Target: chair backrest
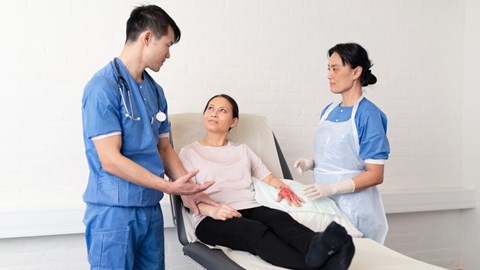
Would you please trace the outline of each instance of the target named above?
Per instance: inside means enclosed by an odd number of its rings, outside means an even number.
[[[280,178],[291,179],[291,175],[282,153],[270,126],[266,118],[262,116],[250,114],[240,114],[238,125],[229,132],[229,140],[233,142],[246,144],[259,156],[270,171],[276,176]],[[205,136],[206,132],[203,126],[203,113],[180,113],[178,114],[170,114],[169,117],[171,124],[171,134],[174,149],[178,152],[185,145],[201,139]]]

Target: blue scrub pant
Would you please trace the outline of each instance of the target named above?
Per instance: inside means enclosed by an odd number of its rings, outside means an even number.
[[[147,207],[122,207],[87,204],[87,206],[83,221],[86,226],[85,236],[86,240],[88,255],[88,260],[92,270],[123,269],[134,269],[165,270],[164,251],[164,228],[162,211],[159,204],[155,206]]]

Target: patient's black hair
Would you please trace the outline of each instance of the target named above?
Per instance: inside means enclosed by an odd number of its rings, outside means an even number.
[[[211,100],[215,99],[213,98],[221,97],[227,100],[232,106],[232,110],[233,118],[239,118],[239,108],[237,103],[231,96],[224,94],[219,94],[210,98],[207,102],[203,111],[204,114],[206,111]]]

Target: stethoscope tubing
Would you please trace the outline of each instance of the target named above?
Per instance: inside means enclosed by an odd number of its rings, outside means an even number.
[[[125,116],[135,121],[141,120],[141,117],[135,117],[134,115],[131,90],[126,80],[122,75],[116,58],[113,59],[117,74],[117,84],[120,94],[122,101],[126,111]],[[156,91],[158,111],[155,115],[155,119],[160,122],[166,121],[166,114],[161,111],[161,103],[159,91],[154,83],[155,93]],[[127,94],[130,107],[129,111],[126,100],[123,93],[122,84],[123,83],[125,90]],[[154,120],[154,117],[152,117],[151,124]]]

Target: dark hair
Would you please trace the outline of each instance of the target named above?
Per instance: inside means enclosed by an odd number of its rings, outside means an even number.
[[[239,108],[237,103],[231,96],[224,94],[219,94],[215,95],[208,100],[203,111],[203,113],[205,113],[207,109],[209,104],[214,98],[221,97],[225,99],[231,104],[232,108],[233,119],[234,118],[239,118]]]
[[[328,50],[329,57],[335,52],[341,57],[343,65],[349,65],[352,69],[358,67],[358,66],[362,67],[362,72],[360,77],[362,86],[366,86],[374,84],[378,81],[375,75],[373,75],[370,69],[373,65],[370,60],[367,52],[363,47],[356,43],[340,43]]]
[[[176,43],[180,40],[181,32],[179,28],[171,17],[161,8],[155,5],[143,5],[135,8],[131,13],[129,18],[127,22],[126,33],[126,42],[131,41],[136,41],[140,34],[144,31],[149,30],[153,32],[155,37],[159,38],[168,34],[168,26],[171,26],[173,30],[175,36],[174,43]]]

